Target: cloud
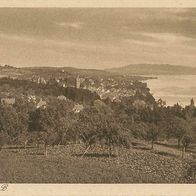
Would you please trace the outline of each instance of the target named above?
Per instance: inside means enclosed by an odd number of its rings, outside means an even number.
[[[183,43],[189,41],[194,41],[195,39],[188,37],[172,33],[142,33],[140,34],[148,38],[152,38],[151,41],[152,41],[152,39],[155,41],[164,42]]]
[[[136,10],[139,12],[137,13],[133,12],[128,16],[131,22],[130,23],[127,19],[124,25],[125,30],[133,32],[150,33],[168,33],[180,35],[186,37],[195,38],[196,40],[196,9],[164,9],[158,8],[160,9],[146,9],[140,10],[142,9]]]
[[[55,24],[61,27],[67,27],[75,29],[81,29],[83,25],[83,23],[79,22],[56,22]]]
[[[22,35],[22,36],[15,34],[11,34],[0,32],[0,39],[5,40],[12,40],[18,42],[22,42],[31,44],[36,42],[37,44],[37,41],[35,37],[33,38],[31,38],[27,36]]]
[[[155,47],[160,46],[160,47],[165,45],[167,46],[173,44],[180,46],[187,45],[194,47],[196,42],[196,39],[184,36],[179,34],[169,33],[148,33],[139,32],[135,33],[131,33],[130,38],[126,39],[128,38],[122,40],[124,43],[142,45]]]
[[[145,46],[143,45],[148,46],[156,46],[158,45],[154,42],[143,40],[128,39],[124,39],[123,42],[129,44],[140,45],[142,45]]]

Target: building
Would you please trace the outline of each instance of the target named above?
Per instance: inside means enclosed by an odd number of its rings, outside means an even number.
[[[78,113],[82,111],[84,108],[85,107],[81,104],[76,104],[72,110],[74,113]]]
[[[68,99],[63,95],[61,95],[56,98],[59,100],[61,100],[64,101]]]
[[[7,105],[11,105],[15,104],[15,98],[1,98],[1,104]]]
[[[46,80],[42,77],[37,76],[33,76],[31,80],[32,82],[36,82],[38,84],[47,84]]]
[[[133,105],[136,109],[137,110],[142,109],[146,107],[146,105],[145,101],[137,99],[137,101],[136,99],[133,103]]]
[[[36,103],[36,99],[37,100],[35,95],[28,95],[27,101],[29,102],[33,102]]]
[[[193,97],[190,101],[190,106],[193,107],[194,107],[194,101]]]
[[[47,83],[45,79],[42,77],[41,76],[38,80],[38,83],[41,84],[46,84]]]
[[[76,88],[80,88],[80,79],[79,75],[77,75],[76,79],[75,83],[76,82],[75,86]]]
[[[47,104],[45,100],[44,102],[42,99],[42,97],[39,102],[37,104],[36,108],[44,108],[45,109]]]

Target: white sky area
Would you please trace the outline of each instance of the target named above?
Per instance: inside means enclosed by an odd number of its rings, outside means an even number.
[[[196,7],[196,4],[195,0],[146,0],[98,0],[48,0],[1,0],[0,3],[0,7],[175,7],[173,8],[180,7]]]
[[[114,67],[118,67],[130,64],[145,63],[171,64],[178,65],[192,66],[196,67],[196,8],[115,8],[0,8],[0,65],[8,64],[19,67],[28,66],[70,66],[82,68],[92,68],[101,69]]]

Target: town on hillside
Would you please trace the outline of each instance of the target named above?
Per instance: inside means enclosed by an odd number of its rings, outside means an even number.
[[[75,161],[79,157],[93,162],[93,157],[100,157],[100,162],[104,156],[104,160],[107,161],[107,157],[116,157],[117,163],[117,169],[122,164],[132,164],[134,175],[138,168],[147,173],[146,166],[147,164],[154,178],[146,181],[151,183],[154,179],[158,182],[195,182],[193,166],[191,166],[195,156],[195,151],[194,146],[196,139],[196,109],[193,98],[190,100],[190,104],[184,107],[177,103],[172,106],[167,106],[166,102],[161,99],[155,100],[146,83],[147,78],[112,74],[105,72],[89,71],[85,70],[81,75],[77,69],[65,71],[66,68],[17,68],[10,66],[1,66],[0,91],[0,147],[2,156],[16,151],[18,157],[36,157],[40,155],[47,158],[58,157],[63,157],[68,161]],[[58,182],[76,182],[71,178],[65,178],[60,175]],[[139,182],[144,180],[144,176],[142,176],[131,182]],[[26,180],[29,182],[36,182],[35,178]],[[120,182],[129,182],[131,181],[122,178]],[[86,176],[77,182],[85,182]],[[166,171],[165,164],[172,169]],[[145,159],[145,164],[142,164],[142,155]],[[43,182],[53,182],[46,176],[47,180]],[[95,175],[92,182],[98,182]],[[24,182],[21,178],[18,182]],[[177,157],[174,161],[172,157]],[[104,162],[102,167],[106,167]],[[74,166],[71,170],[79,166]],[[184,162],[178,162],[179,159]]]

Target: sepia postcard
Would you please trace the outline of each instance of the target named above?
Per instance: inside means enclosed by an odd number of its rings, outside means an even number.
[[[196,181],[196,3],[192,1],[157,1],[115,0],[89,1],[38,0],[33,1],[13,0],[1,0],[0,5],[0,195],[36,195],[40,196],[89,195],[142,195],[147,196],[156,195],[189,196],[196,195],[195,185]]]

